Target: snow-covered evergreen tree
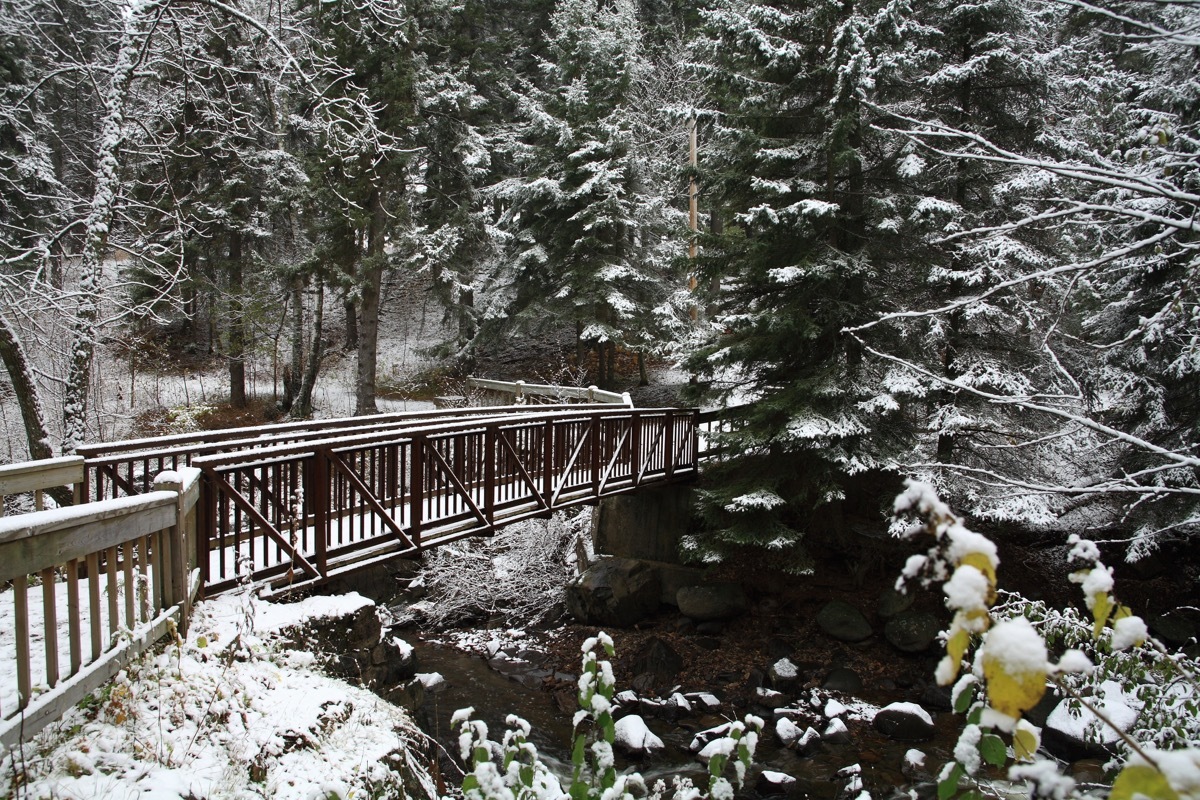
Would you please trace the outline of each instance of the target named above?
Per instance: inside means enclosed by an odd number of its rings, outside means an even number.
[[[628,0],[559,0],[552,15],[546,56],[517,102],[521,121],[504,144],[520,174],[493,185],[488,194],[504,209],[499,225],[511,239],[498,281],[507,285],[502,315],[526,329],[549,323],[574,323],[581,348],[594,348],[598,355],[598,383],[609,385],[614,381],[616,346],[636,344],[656,323],[655,312],[667,294],[668,266],[655,246],[667,221],[666,203],[648,191],[650,166],[639,155],[633,136],[632,88],[645,68],[636,4]]]

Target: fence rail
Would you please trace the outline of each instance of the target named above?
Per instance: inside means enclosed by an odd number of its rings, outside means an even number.
[[[158,640],[173,624],[185,629],[191,593],[188,552],[195,542],[195,509],[199,496],[199,472],[192,470],[162,475],[152,491],[139,496],[13,516],[0,521],[0,625],[0,663],[15,665],[16,684],[0,686],[0,745],[8,747],[32,735],[104,683],[138,653]]]
[[[618,393],[599,389],[595,386],[583,387],[570,387],[553,385],[529,384],[522,381],[510,382],[473,377],[468,377],[467,382],[469,387],[507,399],[516,404],[559,404],[573,402],[633,406],[629,393]]]
[[[83,457],[74,456],[47,459],[10,465],[0,466],[0,517],[5,517],[5,497],[31,493],[35,511],[43,510],[45,492],[69,487],[75,502],[79,502],[81,487],[84,480],[85,464]]]

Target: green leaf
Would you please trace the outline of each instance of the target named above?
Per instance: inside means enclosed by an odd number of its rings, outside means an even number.
[[[971,711],[967,718],[967,723],[970,724],[978,725],[982,718],[983,707],[977,707]]]
[[[987,734],[981,737],[979,744],[979,751],[985,762],[993,766],[998,767],[1003,766],[1007,760],[1006,746],[1001,738],[993,734]]]
[[[572,762],[576,768],[582,768],[585,762],[586,744],[586,738],[583,734],[579,734],[575,738],[572,754]]]
[[[467,774],[464,778],[462,786],[462,789],[464,793],[479,789],[480,785],[477,777],[473,774]]]
[[[473,759],[476,764],[485,763],[490,760],[490,754],[488,748],[481,746],[475,746],[473,753]]]
[[[968,688],[959,693],[954,704],[954,712],[961,714],[966,713],[970,707],[970,705],[973,700],[974,694],[973,690]]]
[[[939,800],[948,800],[956,794],[959,781],[965,774],[965,770],[961,764],[956,762],[953,767],[948,777],[944,780],[939,782],[937,791]]]
[[[724,770],[726,762],[726,756],[719,754],[711,757],[709,761],[709,772],[712,777],[719,777]]]

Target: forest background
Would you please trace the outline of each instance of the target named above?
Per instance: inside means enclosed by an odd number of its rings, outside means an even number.
[[[685,545],[709,560],[746,546],[771,550],[794,572],[809,569],[805,532],[843,524],[845,509],[882,508],[902,475],[917,475],[975,520],[1119,541],[1135,558],[1200,530],[1200,280],[1200,9],[1194,1],[1089,3],[1082,0],[816,0],[812,2],[593,0],[262,2],[258,0],[17,0],[0,7],[0,401],[17,406],[26,440],[12,460],[66,453],[100,432],[94,379],[100,356],[127,360],[131,374],[219,360],[232,408],[249,405],[246,370],[268,363],[282,412],[308,417],[322,365],[335,344],[355,353],[354,412],[377,410],[380,321],[432,299],[447,323],[436,354],[448,373],[471,371],[478,353],[499,342],[568,338],[591,383],[616,387],[633,355],[681,362],[694,377],[690,401],[728,409],[723,446],[738,457],[709,469],[703,503],[711,532]],[[380,305],[386,279],[410,287],[402,309]],[[694,185],[701,226],[689,227],[689,187]],[[688,164],[692,133],[700,156]]]

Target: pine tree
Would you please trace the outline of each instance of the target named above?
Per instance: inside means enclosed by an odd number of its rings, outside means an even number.
[[[575,326],[580,349],[594,349],[598,358],[596,382],[607,387],[614,383],[616,347],[633,343],[654,324],[654,310],[663,303],[666,266],[653,248],[666,222],[665,206],[647,191],[646,163],[638,159],[632,132],[631,91],[644,67],[640,30],[634,4],[626,0],[559,0],[552,16],[546,57],[541,62],[539,80],[517,100],[521,123],[506,146],[520,175],[500,182],[490,190],[490,196],[505,208],[499,224],[512,240],[500,280],[508,284],[505,317],[525,329],[566,322]]]

